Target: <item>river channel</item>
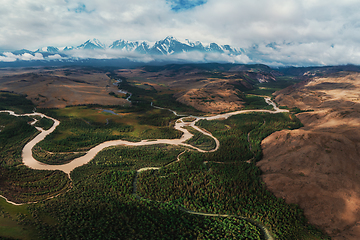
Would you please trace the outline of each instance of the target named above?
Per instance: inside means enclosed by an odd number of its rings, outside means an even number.
[[[45,130],[39,127],[34,127],[41,133],[25,145],[22,151],[22,158],[23,164],[32,169],[41,170],[60,170],[66,173],[70,177],[70,172],[78,167],[88,163],[102,150],[108,147],[121,145],[128,146],[141,146],[159,144],[181,145],[201,152],[214,152],[218,150],[220,143],[212,134],[194,125],[201,120],[209,120],[226,119],[234,115],[253,112],[275,113],[288,112],[288,110],[283,109],[279,109],[273,101],[269,97],[265,97],[265,101],[275,109],[273,110],[243,110],[207,117],[188,116],[178,115],[174,110],[166,109],[172,112],[177,116],[184,116],[177,120],[174,126],[174,128],[184,133],[183,134],[180,139],[169,139],[143,140],[139,142],[132,142],[121,140],[106,141],[90,149],[84,156],[77,158],[66,164],[60,165],[51,165],[40,162],[35,159],[32,154],[32,150],[35,145],[41,141],[48,135],[52,133],[60,123],[60,121],[40,113],[22,114],[17,114],[12,111],[5,110],[0,112],[1,113],[9,113],[9,114],[17,117],[22,116],[38,116],[50,119],[54,122],[53,126],[49,129]],[[216,147],[209,151],[205,151],[186,143],[193,135],[184,127],[192,127],[203,134],[212,137],[216,143]],[[240,216],[196,212],[185,209],[179,206],[179,209],[189,214],[206,216],[225,217],[234,217],[246,220],[259,227],[261,230],[265,239],[270,240],[274,240],[267,228],[261,224],[251,219]],[[134,195],[140,198],[136,193],[137,183],[137,177],[140,172],[150,170],[156,170],[160,168],[148,167],[139,169],[133,182],[134,188]],[[17,205],[30,204],[28,203],[15,203],[10,201],[3,196],[0,195],[3,198],[10,204]],[[190,117],[194,119],[192,122],[183,121],[184,118],[188,118]],[[39,120],[34,119],[35,120],[30,124],[33,125]],[[163,108],[151,105],[155,108],[162,109],[165,109]],[[180,161],[179,156],[183,154],[184,152],[178,156],[177,161]],[[49,198],[53,198],[58,195]]]
[[[183,134],[180,139],[169,139],[143,140],[139,142],[131,142],[123,140],[113,140],[104,142],[92,148],[83,156],[75,159],[68,163],[61,165],[51,165],[40,162],[35,159],[32,154],[32,150],[35,145],[41,141],[48,135],[52,133],[60,123],[60,121],[40,113],[22,114],[17,114],[12,111],[0,111],[1,112],[6,112],[14,116],[36,116],[45,117],[55,122],[49,130],[44,130],[38,126],[36,129],[41,132],[33,139],[25,145],[22,151],[22,158],[24,165],[25,165],[32,169],[41,170],[60,170],[68,174],[76,168],[88,163],[102,150],[109,147],[122,145],[127,146],[140,146],[160,144],[180,145],[194,149],[200,152],[213,152],[219,149],[220,143],[213,135],[203,130],[195,125],[198,120],[207,120],[226,119],[231,116],[239,114],[254,112],[259,112],[274,113],[287,112],[289,110],[279,109],[274,102],[272,102],[270,98],[264,98],[268,104],[273,106],[274,110],[243,110],[207,117],[186,116],[196,119],[191,122],[184,122],[182,117],[176,121],[174,128],[184,133]],[[189,131],[183,128],[187,126],[192,127],[203,134],[212,137],[216,143],[215,149],[209,151],[205,151],[186,143],[184,143],[193,136]],[[174,114],[178,114],[171,110]],[[32,123],[34,124],[36,120]],[[153,107],[160,108],[155,106]]]

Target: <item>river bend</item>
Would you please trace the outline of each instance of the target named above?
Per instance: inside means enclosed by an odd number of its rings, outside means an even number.
[[[207,117],[188,116],[178,115],[174,110],[166,109],[178,116],[184,116],[176,121],[174,128],[184,133],[183,134],[180,139],[167,139],[145,140],[138,142],[132,142],[121,140],[106,141],[92,148],[83,156],[75,159],[68,163],[60,165],[51,165],[40,162],[35,159],[32,154],[32,150],[35,145],[41,141],[48,135],[52,133],[61,122],[42,113],[18,114],[8,110],[0,111],[0,113],[9,113],[9,114],[17,117],[22,116],[38,116],[50,119],[54,122],[53,126],[49,129],[45,130],[39,127],[34,127],[41,133],[25,145],[22,151],[22,158],[23,164],[32,169],[39,170],[60,170],[68,174],[70,179],[70,172],[78,167],[88,163],[102,150],[107,147],[123,145],[126,146],[141,146],[159,144],[163,144],[180,145],[194,149],[200,152],[214,152],[218,150],[220,143],[212,134],[194,125],[201,120],[209,120],[226,119],[234,115],[253,112],[277,113],[290,111],[283,109],[279,109],[273,101],[269,97],[265,97],[265,101],[275,109],[273,110],[243,110]],[[186,143],[193,135],[185,127],[189,127],[191,127],[205,135],[210,136],[216,143],[216,147],[210,151],[206,151],[198,148]],[[229,217],[235,217],[244,219],[260,227],[264,234],[265,239],[272,240],[273,239],[268,230],[262,225],[251,219],[245,218],[240,216],[203,213],[191,211],[180,207],[181,210],[190,214],[206,216]],[[137,171],[136,176],[133,183],[134,187],[134,193],[139,199],[140,197],[136,194],[137,182],[137,177],[140,172],[150,170],[158,170],[158,167],[150,167],[146,168],[142,168]],[[191,122],[184,122],[183,119],[187,117],[195,118],[195,120]],[[24,203],[18,204],[10,201],[3,196],[0,195],[3,198],[9,203],[16,205],[23,205]],[[30,125],[34,125],[38,120],[35,119]],[[186,152],[179,154],[176,161],[180,161],[179,156]],[[154,108],[163,109],[165,108],[154,106],[151,104]],[[49,198],[56,197],[57,195]]]
[[[102,150],[109,147],[122,145],[127,146],[141,146],[159,144],[163,144],[180,145],[194,149],[200,152],[212,152],[217,151],[220,145],[219,141],[210,133],[203,130],[195,125],[199,120],[209,120],[226,119],[231,116],[245,113],[256,112],[277,113],[284,112],[288,112],[288,110],[280,109],[268,97],[264,99],[268,104],[273,106],[275,110],[243,110],[207,117],[202,117],[190,116],[196,119],[191,122],[184,122],[182,118],[178,119],[175,124],[174,128],[184,133],[183,134],[180,139],[167,139],[145,140],[138,142],[131,142],[123,140],[113,140],[104,142],[92,148],[83,156],[77,158],[68,163],[60,165],[52,165],[43,163],[38,161],[33,157],[32,152],[33,147],[48,135],[53,132],[60,123],[61,122],[42,113],[17,114],[12,111],[5,110],[0,112],[5,112],[17,117],[22,116],[36,116],[45,117],[52,120],[54,124],[48,131],[36,126],[36,129],[41,132],[33,139],[25,145],[22,151],[22,156],[23,164],[32,169],[41,170],[60,170],[68,174],[76,168],[88,163]],[[216,143],[216,147],[209,151],[205,151],[186,143],[184,143],[194,135],[184,128],[185,126],[189,126],[202,133],[203,134],[212,137]],[[171,110],[174,114],[178,115],[177,113]],[[33,125],[37,120],[31,123]],[[159,108],[161,107],[153,106]]]

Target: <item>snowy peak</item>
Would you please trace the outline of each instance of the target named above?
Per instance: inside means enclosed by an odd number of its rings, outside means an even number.
[[[185,43],[182,43],[173,37],[171,35],[163,40],[157,41],[154,46],[153,48],[157,48],[155,49],[161,54],[167,55],[172,54],[191,51],[193,50],[191,46]]]
[[[73,46],[69,46],[71,47],[67,46],[65,47],[59,48],[59,50],[66,51],[72,50],[75,48]]]
[[[122,39],[118,40],[117,40],[112,43],[109,47],[111,49],[123,49],[125,48],[127,50],[134,50],[131,48],[129,48],[129,42],[124,40],[120,40]],[[131,43],[133,47],[134,44],[135,43]]]
[[[223,48],[218,45],[219,44],[214,43],[210,43],[209,47],[207,47],[207,51],[217,52],[220,53],[224,53],[224,52]]]
[[[135,41],[136,42],[131,42],[124,40],[116,40],[118,41],[114,41],[109,47],[111,49],[118,49],[130,52],[134,52],[133,51],[145,54],[149,52],[150,48],[149,44],[145,41],[141,42]]]
[[[15,55],[22,55],[26,53],[29,54],[34,55],[34,52],[31,51],[26,49],[20,49],[22,50],[18,50],[11,52]]]
[[[31,51],[24,49],[12,52],[13,54],[18,55],[30,54],[34,56],[36,55],[40,56],[53,58],[54,55],[57,59],[60,56],[65,58],[75,56],[77,51],[72,50],[102,50],[106,51],[110,49],[119,50],[126,52],[133,52],[138,54],[161,55],[172,55],[190,52],[212,53],[232,55],[234,56],[243,54],[246,52],[242,49],[233,48],[229,45],[220,45],[216,43],[204,44],[199,41],[193,42],[187,39],[183,42],[178,40],[172,36],[169,36],[161,40],[155,42],[141,41],[129,41],[121,39],[114,41],[110,46],[106,46],[97,39],[90,39],[76,47],[59,47],[49,46],[41,48],[35,51]]]
[[[92,49],[90,50],[99,49],[105,49],[105,45],[100,42],[99,40],[94,38],[95,39],[89,40],[87,41],[76,48],[77,49]]]
[[[109,49],[120,49],[126,51],[133,51],[144,54],[163,55],[168,55],[194,51],[203,52],[211,52],[232,54],[237,55],[241,54],[241,51],[238,50],[227,45],[219,45],[215,43],[212,43],[207,46],[198,41],[192,42],[187,39],[183,42],[181,42],[172,36],[169,36],[164,39],[158,41],[152,46],[146,41],[141,42],[135,41],[135,42],[120,40],[115,41],[110,45]]]
[[[138,43],[140,42],[135,42],[135,47],[136,45],[135,51],[142,54],[146,54],[150,52],[150,48],[148,43],[144,41],[145,42]]]
[[[50,46],[46,47],[44,47],[37,50],[36,52],[51,53],[58,53],[59,51],[60,50],[56,47]]]

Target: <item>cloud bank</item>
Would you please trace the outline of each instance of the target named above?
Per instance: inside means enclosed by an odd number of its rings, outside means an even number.
[[[143,54],[136,52],[130,52],[122,50],[112,49],[99,49],[93,50],[75,49],[66,52],[66,56],[58,54],[50,55],[45,57],[40,53],[31,54],[27,53],[16,55],[10,52],[6,52],[1,56],[0,54],[0,62],[30,61],[33,60],[54,61],[74,61],[86,59],[99,59],[103,60],[116,59],[128,59],[133,62],[141,62],[145,63],[154,62],[183,62],[204,63],[209,62],[232,63],[238,63],[245,64],[252,61],[245,55],[230,55],[226,53],[196,52],[198,51],[187,52],[171,55],[157,55]]]
[[[337,1],[333,0],[261,0],[248,1],[219,0],[134,0],[130,1],[120,0],[87,1],[71,0],[3,0],[0,10],[0,51],[11,51],[24,48],[34,50],[41,47],[50,45],[57,46],[78,45],[91,38],[98,38],[108,44],[118,39],[155,41],[164,38],[169,35],[182,39],[198,40],[206,43],[215,42],[219,44],[228,44],[250,50],[246,54],[251,59],[262,62],[273,62],[277,64],[315,64],[360,64],[359,58],[360,48],[360,16],[357,11],[360,7],[360,1],[354,0]],[[26,55],[22,58],[32,57]]]
[[[34,55],[27,53],[22,54],[18,55],[16,55],[10,52],[6,52],[1,55],[0,56],[0,61],[5,62],[23,61],[40,60],[45,60],[42,54],[40,53],[35,53]]]

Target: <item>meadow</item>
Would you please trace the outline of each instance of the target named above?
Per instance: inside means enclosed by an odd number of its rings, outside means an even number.
[[[34,220],[29,210],[27,205],[19,206],[15,206],[6,202],[4,198],[0,198],[0,239],[8,240],[9,239],[17,239],[26,240],[39,239],[40,237],[35,227],[31,226],[26,226],[18,223],[28,221],[30,220],[32,221]]]
[[[170,111],[148,107],[139,109],[135,111],[126,107],[111,107],[105,108],[114,112],[115,114],[104,111],[97,106],[76,106],[59,109],[39,109],[43,113],[57,119],[61,122],[60,126],[50,135],[43,141],[38,144],[41,149],[51,152],[77,152],[86,151],[95,146],[105,141],[122,139],[135,142],[145,139],[173,139],[178,138],[183,134],[173,128],[171,122],[177,120]]]
[[[253,87],[253,89],[241,89],[247,94],[252,94],[259,95],[272,96],[272,92],[273,93],[280,90],[300,82],[300,80],[294,77],[288,76],[278,76],[274,82],[270,82],[256,83]]]

